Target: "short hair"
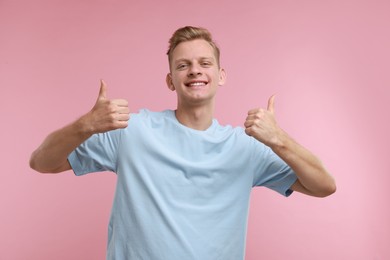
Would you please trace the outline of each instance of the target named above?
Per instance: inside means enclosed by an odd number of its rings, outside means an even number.
[[[198,39],[201,39],[207,41],[211,46],[213,48],[217,63],[218,67],[220,66],[220,51],[216,43],[213,41],[211,33],[206,29],[201,27],[186,26],[176,30],[172,36],[169,41],[169,47],[167,52],[169,63],[170,65],[172,57],[172,54],[174,50],[180,43]]]

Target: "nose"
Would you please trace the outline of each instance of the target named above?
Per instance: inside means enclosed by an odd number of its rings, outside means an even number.
[[[202,73],[200,67],[194,64],[192,65],[191,65],[188,71],[188,77],[194,77],[202,75]]]

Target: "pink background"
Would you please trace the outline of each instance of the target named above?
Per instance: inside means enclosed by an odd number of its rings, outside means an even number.
[[[29,259],[104,259],[108,221],[116,178],[112,173],[76,177],[70,172],[57,175],[41,175],[33,172],[28,165],[29,156],[48,133],[72,121],[92,107],[98,94],[99,79],[104,78],[109,85],[109,97],[129,99],[132,112],[145,107],[155,110],[175,107],[176,96],[165,87],[165,76],[168,70],[166,52],[168,39],[176,28],[186,25],[204,26],[211,30],[222,50],[222,63],[228,74],[227,84],[219,91],[216,116],[223,124],[242,125],[249,109],[260,106],[265,107],[269,95],[276,93],[276,111],[279,124],[296,139],[319,156],[337,179],[338,189],[336,194],[324,200],[296,194],[287,199],[271,191],[260,188],[254,190],[252,195],[247,244],[247,260],[267,259],[344,260],[390,259],[390,214],[387,188],[390,178],[388,164],[390,93],[390,5],[388,1],[349,1],[345,0],[315,1],[215,1],[211,0],[189,1],[129,1],[121,0],[103,1],[0,0],[0,35],[1,135],[0,242],[0,259],[22,260]]]

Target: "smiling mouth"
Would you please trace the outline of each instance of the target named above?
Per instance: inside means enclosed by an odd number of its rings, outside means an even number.
[[[209,83],[205,82],[201,81],[203,82],[194,82],[186,83],[185,85],[188,87],[198,87],[205,86]]]

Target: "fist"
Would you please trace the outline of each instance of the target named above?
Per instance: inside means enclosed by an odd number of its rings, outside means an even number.
[[[246,120],[244,124],[246,134],[253,137],[259,141],[270,147],[278,142],[278,136],[282,131],[278,126],[275,119],[274,112],[274,101],[275,97],[274,95],[269,98],[268,103],[267,109],[257,108],[255,109],[251,109],[248,113]]]
[[[130,118],[130,111],[128,107],[128,101],[124,99],[107,99],[107,87],[105,82],[101,79],[101,84],[99,94],[96,102],[94,106],[91,111],[87,115],[87,120],[89,128],[92,133],[100,133],[122,128],[126,128],[128,125],[128,121]]]

